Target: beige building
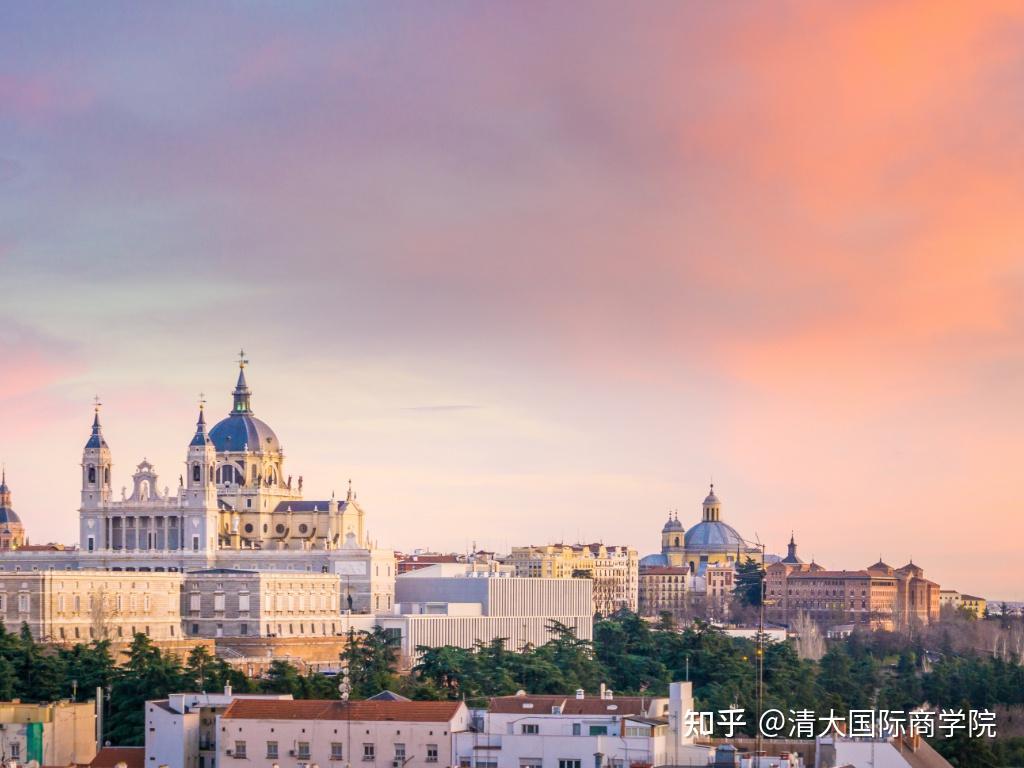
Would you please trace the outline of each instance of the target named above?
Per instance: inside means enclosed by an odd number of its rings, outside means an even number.
[[[985,617],[987,602],[985,598],[966,594],[960,596],[961,607],[971,611],[979,620]]]
[[[335,701],[331,700],[275,701],[236,699],[218,719],[216,751],[218,765],[237,764],[265,768],[273,766],[364,764],[402,768],[439,768],[452,765],[452,734],[469,730],[470,716],[464,702],[403,700]]]
[[[74,643],[94,640],[129,641],[135,633],[143,633],[155,640],[175,640],[181,637],[180,595],[182,575],[175,573],[134,573],[87,570],[67,570],[21,573],[0,572],[0,618],[7,628],[14,631],[26,622],[35,640]]]
[[[97,729],[95,701],[76,703],[65,701],[42,704],[28,704],[15,701],[0,703],[0,761],[4,765],[14,762],[21,766],[34,761],[39,765],[60,766],[90,763],[97,753]]]
[[[592,581],[593,611],[607,616],[623,609],[636,612],[639,607],[639,561],[636,549],[625,546],[610,546],[596,543],[581,545],[552,545],[515,547],[503,563],[514,567],[516,577],[565,579],[570,578],[587,578]]]
[[[693,609],[694,591],[689,588],[692,577],[688,567],[650,566],[641,569],[639,575],[639,613],[643,616],[658,616],[663,613],[668,613],[678,620],[689,617]]]
[[[230,569],[208,569],[185,574],[180,609],[188,636],[216,638],[241,637],[333,637],[342,633],[341,611],[345,609],[338,577],[330,574],[257,571]]]

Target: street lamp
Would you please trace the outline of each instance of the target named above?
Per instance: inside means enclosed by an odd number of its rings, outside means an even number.
[[[346,768],[351,768],[351,757],[350,755],[352,747],[351,738],[351,714],[348,710],[348,705],[351,692],[350,671],[348,665],[343,665],[340,670],[341,674],[341,681],[338,686],[341,698],[345,703],[346,711],[347,740],[345,750],[346,764]]]

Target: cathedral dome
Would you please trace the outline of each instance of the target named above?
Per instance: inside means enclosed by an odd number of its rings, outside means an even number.
[[[21,521],[20,518],[14,510],[10,507],[0,506],[0,525],[16,524],[20,525]]]
[[[233,396],[234,401],[231,414],[219,422],[210,430],[209,437],[218,452],[239,452],[246,450],[253,452],[280,452],[280,444],[274,431],[264,422],[254,416],[251,407],[251,391],[247,384],[244,373],[245,361],[243,356],[239,364],[240,370]]]
[[[278,439],[275,433],[266,423],[250,414],[233,413],[216,424],[209,432],[209,436],[218,452],[239,452],[247,449],[252,452],[275,452],[280,450]]]
[[[738,548],[746,550],[747,545],[737,531],[727,524],[718,520],[712,521],[705,520],[690,528],[685,534],[685,546],[687,550],[702,551],[720,551],[733,552]]]
[[[21,522],[20,518],[11,506],[11,493],[6,481],[6,474],[5,470],[0,478],[0,525],[4,526],[11,525],[21,526]]]

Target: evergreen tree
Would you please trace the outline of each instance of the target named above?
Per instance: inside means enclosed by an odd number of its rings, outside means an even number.
[[[163,698],[172,693],[186,689],[190,681],[183,671],[177,658],[170,654],[163,654],[146,635],[139,633],[134,636],[132,644],[127,652],[127,663],[117,671],[111,687],[109,728],[106,737],[114,744],[122,746],[144,745],[144,705],[146,700]]]

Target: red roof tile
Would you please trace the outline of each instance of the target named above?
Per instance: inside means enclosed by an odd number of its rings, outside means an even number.
[[[120,763],[126,764],[127,768],[144,768],[145,762],[145,747],[114,747],[106,746],[100,750],[90,764],[90,768],[113,768]]]
[[[221,717],[229,719],[304,720],[402,721],[411,722],[448,722],[454,718],[463,704],[459,702],[437,701],[355,701],[346,703],[332,700],[257,700],[235,699]]]

